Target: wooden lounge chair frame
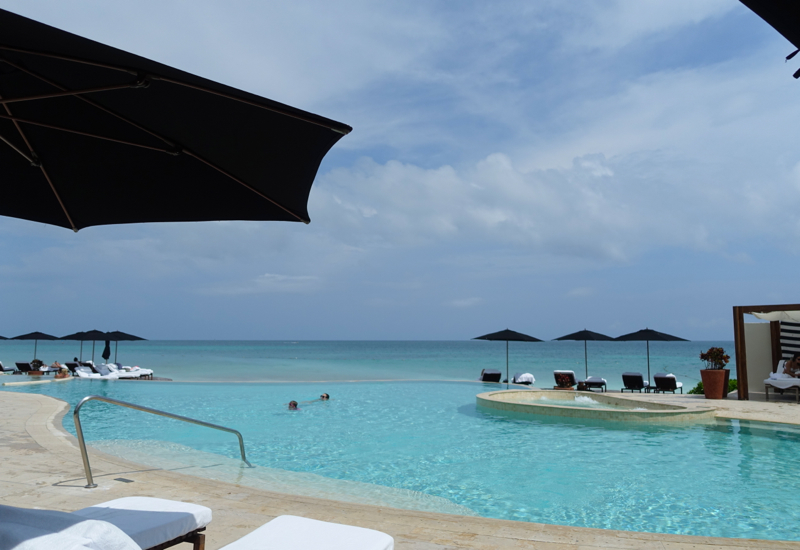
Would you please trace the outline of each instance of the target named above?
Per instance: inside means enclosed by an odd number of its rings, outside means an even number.
[[[161,550],[186,542],[192,544],[193,550],[205,550],[205,534],[202,532],[206,530],[206,526],[171,540],[155,546],[143,550]]]

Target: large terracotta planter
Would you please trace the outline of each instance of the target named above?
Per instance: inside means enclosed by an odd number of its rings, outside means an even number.
[[[728,386],[730,369],[718,369],[712,370],[708,369],[700,370],[704,392],[706,399],[726,399],[728,392]]]

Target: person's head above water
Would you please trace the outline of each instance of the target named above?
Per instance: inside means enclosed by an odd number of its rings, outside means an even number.
[[[297,402],[293,400],[294,401],[290,401],[288,406],[289,410],[297,410],[298,406],[298,404]]]
[[[325,393],[323,393],[320,397],[321,400],[329,400],[330,397],[329,394]]]

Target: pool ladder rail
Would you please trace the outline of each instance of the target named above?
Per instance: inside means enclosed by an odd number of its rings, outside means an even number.
[[[218,430],[235,434],[238,438],[242,461],[249,467],[253,467],[246,458],[243,438],[240,432],[233,429],[175,414],[114,399],[98,396],[87,396],[76,405],[73,415],[75,426],[83,461],[87,482],[86,488],[94,488],[98,485],[94,483],[79,415],[81,407],[87,402],[92,400],[96,400],[137,410]]]

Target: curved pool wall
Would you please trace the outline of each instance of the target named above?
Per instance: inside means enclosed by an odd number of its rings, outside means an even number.
[[[477,394],[476,401],[478,406],[490,409],[526,415],[543,415],[617,422],[682,423],[713,422],[716,415],[714,408],[699,406],[685,407],[610,396],[604,393],[546,390],[503,390]]]
[[[482,517],[561,525],[645,532],[779,540],[800,540],[800,477],[785,474],[800,454],[800,427],[730,420],[690,423],[616,422],[514,413],[477,406],[475,395],[497,389],[495,384],[441,382],[209,384],[75,380],[71,383],[16,387],[13,391],[50,395],[75,405],[86,395],[99,394],[241,430],[249,459],[257,472],[241,468],[237,439],[228,434],[94,401],[81,408],[81,418],[87,442],[132,457],[146,466],[156,459],[198,474],[292,493],[294,487],[315,494],[345,492],[349,499],[397,507],[422,507],[431,511],[467,510]],[[183,446],[215,456],[192,459]],[[287,411],[289,400],[301,401],[301,411]],[[62,425],[73,434],[72,415],[67,414]],[[323,392],[331,394],[330,402],[312,401]],[[317,476],[338,481],[322,484]],[[220,455],[231,460],[213,460]]]

